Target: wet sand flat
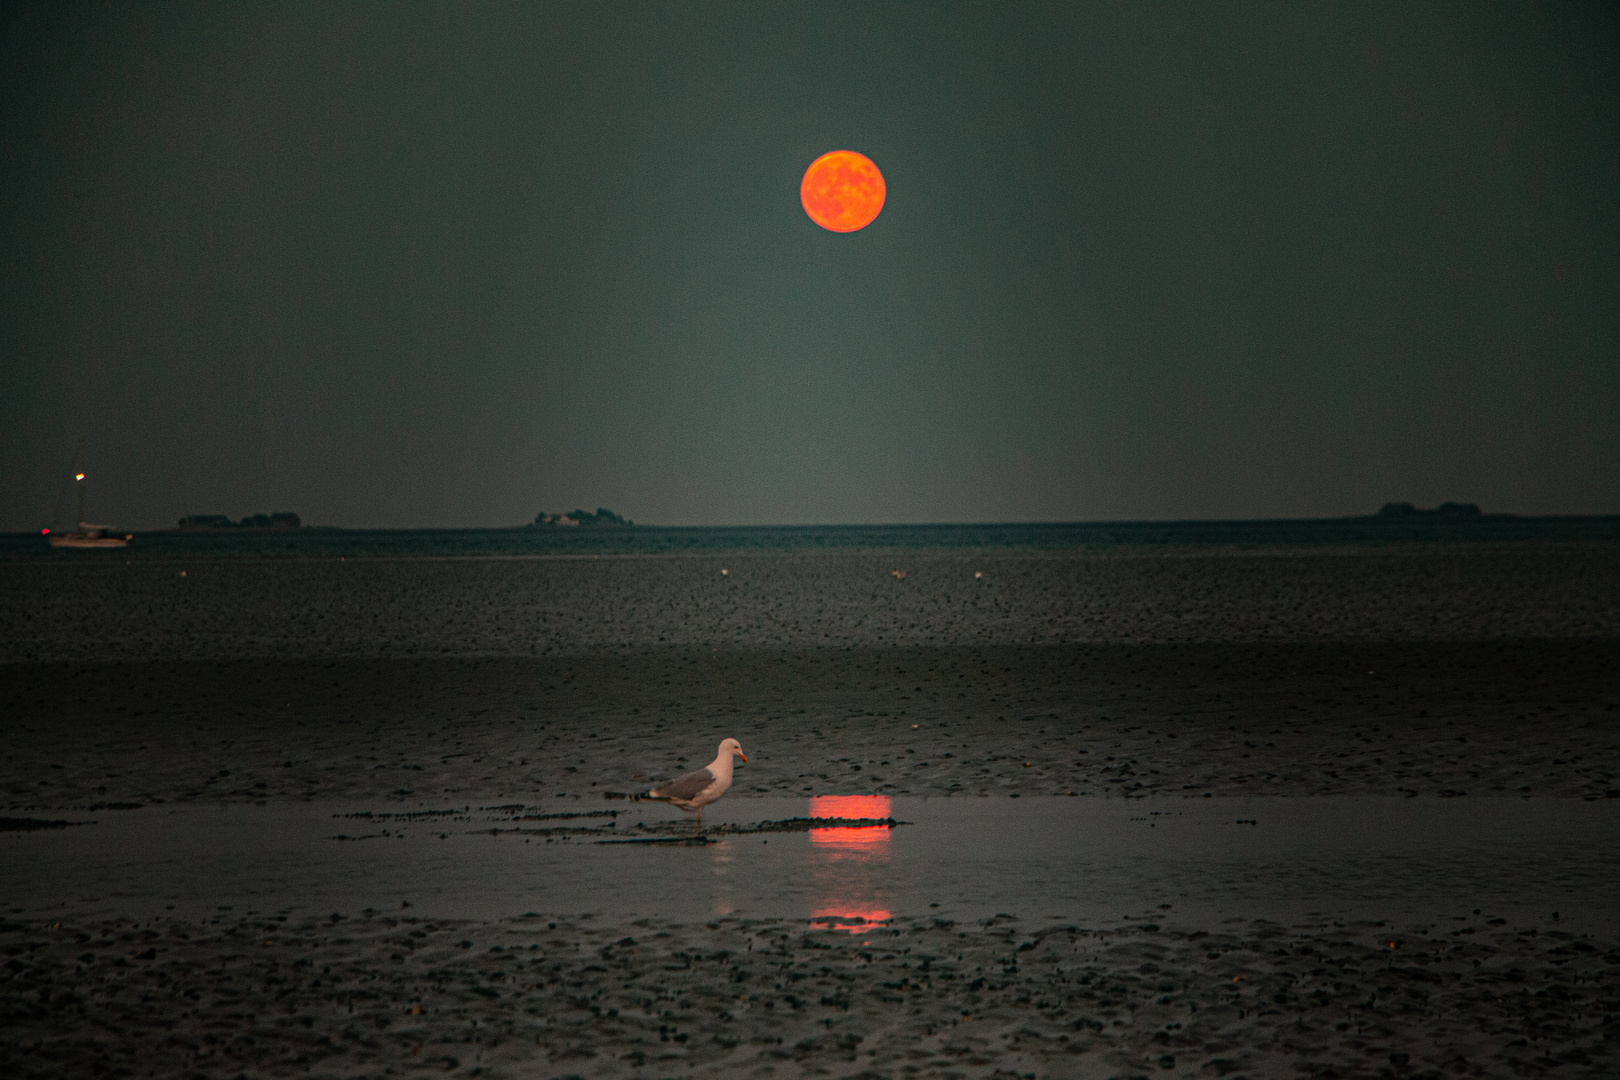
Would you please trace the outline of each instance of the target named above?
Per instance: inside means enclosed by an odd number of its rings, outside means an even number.
[[[0,1073],[9,1076],[365,1076],[416,1073],[529,1077],[1614,1076],[1620,936],[1612,922],[1620,771],[1620,556],[1593,548],[1131,558],[943,556],[892,558],[319,561],[0,566],[0,817]],[[751,755],[700,835],[673,810],[604,798],[705,763],[728,734]],[[805,814],[834,797],[888,801],[887,842],[735,828]],[[658,845],[597,845],[610,834]]]
[[[1082,926],[1058,920],[1002,917],[971,923],[912,917],[856,935],[777,920],[722,919],[705,923],[536,916],[461,924],[372,913],[312,918],[222,913],[203,921],[0,922],[0,946],[8,955],[0,1065],[8,1075],[322,1076],[474,1074],[500,1076],[1284,1076],[1613,1076],[1620,948],[1551,926],[1498,925],[1467,912],[1423,924],[1301,922],[1286,925],[1234,916],[1215,927],[1179,927],[1172,918]]]
[[[1562,641],[1222,643],[778,652],[663,651],[625,657],[376,660],[352,659],[10,664],[0,667],[0,709],[8,719],[0,801],[12,807],[277,799],[596,799],[603,790],[629,790],[707,761],[721,737],[738,736],[753,763],[737,771],[737,792],[751,794],[1369,795],[1614,797],[1620,782],[1620,639]]]
[[[740,651],[947,649],[1098,643],[1489,641],[1620,637],[1620,551],[1610,544],[1576,547],[1398,547],[1341,551],[1226,551],[1205,555],[1126,555],[903,552],[659,558],[266,560],[0,563],[0,661],[67,661],[530,656],[632,656],[665,649]]]
[[[703,846],[645,847],[599,840],[704,835],[665,807],[640,806],[605,821],[544,805],[422,810],[389,803],[370,810],[304,803],[98,812],[97,824],[8,835],[3,891],[0,1065],[8,1075],[342,1076],[432,1072],[506,1076],[1171,1076],[1610,1076],[1618,1056],[1611,1025],[1620,1003],[1620,941],[1612,899],[1620,889],[1620,806],[1606,799],[968,799],[891,800],[898,825],[786,833],[737,829],[757,816],[804,812],[801,800],[746,797],[715,804]]]

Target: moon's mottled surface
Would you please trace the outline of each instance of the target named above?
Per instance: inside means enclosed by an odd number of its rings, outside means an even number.
[[[870,159],[854,151],[834,150],[816,159],[807,170],[801,183],[801,202],[810,218],[823,228],[836,232],[852,232],[864,228],[877,217],[885,202],[886,186],[882,174]]]

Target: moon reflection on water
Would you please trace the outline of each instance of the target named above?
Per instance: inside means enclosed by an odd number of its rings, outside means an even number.
[[[889,861],[892,828],[885,826],[810,829],[816,899],[810,918],[811,925],[831,929],[843,929],[853,934],[869,931],[873,923],[889,922],[893,914],[883,898],[881,867]],[[893,803],[889,796],[873,795],[869,796],[817,796],[810,799],[809,818],[879,819],[891,817]]]

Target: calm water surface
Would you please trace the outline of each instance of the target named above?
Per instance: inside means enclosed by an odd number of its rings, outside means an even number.
[[[0,535],[0,562],[92,563],[131,560],[549,558],[803,554],[900,551],[925,552],[1152,554],[1276,550],[1369,549],[1415,546],[1620,546],[1620,517],[1532,518],[1488,516],[1474,520],[1364,518],[1321,520],[1139,523],[1075,523],[944,525],[582,529],[356,530],[321,529],[141,533],[127,549],[81,551],[53,549],[37,534]]]
[[[1067,798],[917,799],[859,796],[830,799],[743,798],[723,800],[705,811],[706,827],[810,817],[894,815],[897,827],[732,834],[702,847],[597,843],[612,836],[690,836],[694,825],[667,806],[632,804],[609,819],[540,817],[602,807],[570,798],[522,809],[465,808],[426,817],[401,817],[420,807],[331,804],[164,808],[76,815],[98,823],[60,831],[1,834],[0,903],[10,915],[147,916],[168,911],[196,919],[218,911],[407,911],[421,917],[501,918],[531,912],[646,916],[685,920],[732,916],[802,918],[810,925],[858,932],[894,916],[1059,918],[1097,923],[1174,911],[1176,916],[1289,919],[1308,916],[1433,919],[1483,909],[1488,916],[1543,920],[1556,910],[1570,927],[1620,927],[1620,801],[1496,799],[1437,800],[1366,797],[1138,800]],[[562,827],[596,831],[543,835]]]

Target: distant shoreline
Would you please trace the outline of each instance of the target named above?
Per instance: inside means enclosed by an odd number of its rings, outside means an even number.
[[[1040,529],[1083,528],[1141,528],[1339,525],[1354,524],[1388,527],[1412,526],[1466,529],[1483,524],[1509,523],[1602,522],[1620,521],[1620,513],[1531,515],[1503,512],[1483,512],[1476,516],[1449,515],[1420,511],[1407,515],[1373,514],[1315,518],[1216,518],[878,523],[812,523],[673,525],[638,523],[630,526],[586,527],[570,535],[622,535],[634,532],[667,531],[864,530],[959,529],[999,528]],[[296,529],[233,526],[229,527],[168,527],[128,529],[137,536],[166,536],[195,535],[251,537],[344,533],[548,533],[553,530],[528,524],[480,526],[379,526],[303,525]],[[37,528],[0,534],[11,537],[41,537]]]

